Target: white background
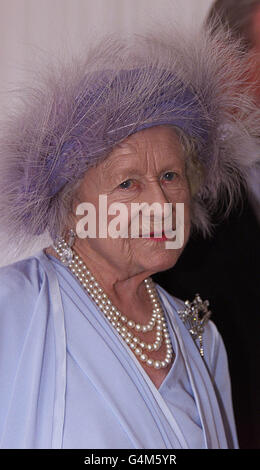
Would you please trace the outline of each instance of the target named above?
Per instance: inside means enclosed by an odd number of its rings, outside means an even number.
[[[78,50],[87,43],[95,35],[106,33],[111,33],[116,30],[130,33],[143,30],[147,24],[176,22],[186,24],[197,22],[202,22],[213,0],[0,0],[0,112],[8,101],[8,97],[5,92],[13,89],[19,79],[24,78],[24,74],[28,73],[34,59],[44,53],[53,54],[65,49],[69,51]]]

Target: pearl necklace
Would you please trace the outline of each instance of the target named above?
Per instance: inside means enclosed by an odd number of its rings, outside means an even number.
[[[144,282],[153,307],[151,317],[146,326],[128,319],[127,316],[122,314],[113,304],[78,254],[73,251],[69,244],[66,243],[64,239],[60,239],[54,246],[54,248],[61,261],[67,266],[96,304],[134,353],[139,357],[141,361],[156,369],[165,368],[170,364],[173,356],[173,350],[162,306],[156,289],[151,278],[144,279]],[[166,354],[164,360],[153,360],[142,350],[155,351],[161,348],[164,340],[166,347]],[[152,343],[146,343],[135,334],[139,331],[146,332],[153,330],[155,327],[156,333],[156,340]]]

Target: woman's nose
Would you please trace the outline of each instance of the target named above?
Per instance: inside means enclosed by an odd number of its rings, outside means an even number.
[[[142,212],[143,222],[146,228],[151,227],[152,232],[162,231],[163,221],[168,218],[172,216],[172,212],[173,208],[169,206],[169,201],[164,191],[159,182],[155,182],[151,184],[143,196],[144,199],[141,202],[144,204]]]
[[[142,202],[146,202],[151,205],[153,203],[157,203],[162,205],[162,210],[164,204],[169,202],[169,201],[165,192],[159,181],[154,181],[147,185],[147,190],[143,193],[143,197],[146,199]]]

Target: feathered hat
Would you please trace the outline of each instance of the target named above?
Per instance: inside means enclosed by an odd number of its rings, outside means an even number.
[[[21,104],[1,126],[0,165],[0,216],[2,235],[13,252],[19,253],[41,234],[48,233],[54,239],[61,234],[65,225],[75,185],[90,167],[107,157],[115,145],[138,130],[157,125],[168,124],[177,127],[196,144],[196,164],[192,167],[202,175],[199,186],[193,195],[192,214],[193,226],[205,233],[210,232],[210,212],[225,201],[231,206],[253,167],[260,158],[259,136],[260,132],[260,112],[254,103],[247,77],[248,58],[227,32],[219,28],[213,32],[209,26],[200,31],[194,32],[178,32],[137,35],[131,38],[105,38],[85,54],[84,60],[74,58],[70,63],[49,66],[28,92],[23,94]]]

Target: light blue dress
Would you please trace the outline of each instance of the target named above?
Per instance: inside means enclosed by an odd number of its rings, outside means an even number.
[[[0,448],[28,448],[143,449],[238,448],[231,400],[230,383],[226,353],[222,340],[214,324],[210,321],[205,328],[204,339],[205,359],[201,358],[197,346],[176,312],[184,308],[183,302],[171,296],[157,284],[158,291],[162,301],[176,357],[170,370],[158,390],[130,349],[118,333],[89,297],[72,273],[60,261],[42,251],[33,256],[0,269]]]

